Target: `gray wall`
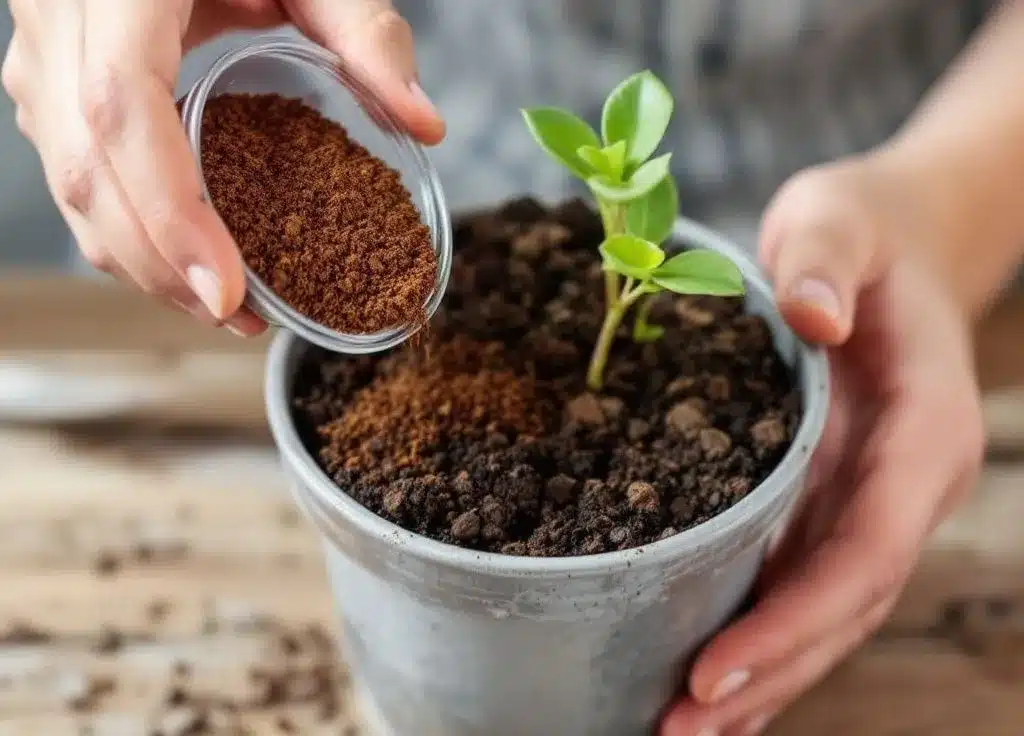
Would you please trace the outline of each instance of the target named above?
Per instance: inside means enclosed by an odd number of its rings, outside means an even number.
[[[13,102],[0,90],[0,269],[29,265],[67,266],[69,262],[69,245],[67,231],[48,194],[38,158],[29,143],[22,137],[15,124]],[[0,48],[6,51],[11,35],[11,20],[6,2],[0,2]]]

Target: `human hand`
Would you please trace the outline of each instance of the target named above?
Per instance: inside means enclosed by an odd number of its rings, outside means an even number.
[[[700,655],[691,675],[689,696],[671,708],[663,723],[662,736],[752,736],[859,645],[887,618],[916,562],[927,536],[971,487],[981,466],[983,429],[965,317],[924,252],[909,245],[929,245],[912,187],[883,172],[884,164],[870,157],[803,172],[781,189],[764,218],[760,257],[774,280],[781,309],[789,324],[806,340],[830,346],[833,399],[823,441],[813,461],[806,496],[786,534],[771,555],[760,578],[758,600],[753,611],[717,636]]]
[[[245,291],[244,270],[238,249],[211,204],[203,200],[199,174],[176,108],[173,91],[183,54],[188,48],[229,29],[270,27],[292,21],[308,36],[337,53],[357,69],[416,138],[431,145],[444,136],[444,124],[417,84],[411,29],[386,0],[105,0],[101,3],[75,0],[53,4],[32,0],[10,0],[15,29],[2,69],[3,85],[17,105],[17,124],[39,152],[50,190],[86,258],[96,267],[212,324],[223,324],[243,335],[259,334],[267,325],[242,306]]]

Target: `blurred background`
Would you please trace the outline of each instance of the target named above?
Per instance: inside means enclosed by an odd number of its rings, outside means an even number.
[[[36,154],[16,129],[11,101],[0,91],[0,581],[0,735],[63,734],[217,733],[216,714],[242,714],[255,733],[284,733],[292,717],[304,733],[352,734],[347,677],[324,636],[333,619],[317,540],[288,499],[264,421],[261,382],[268,337],[246,342],[200,325],[94,273],[80,258],[47,192]],[[1024,510],[1024,299],[1014,296],[995,310],[977,332],[978,364],[985,389],[991,451],[981,493],[938,534],[895,617],[868,647],[780,723],[777,734],[892,734],[1014,736],[1020,733],[1024,595],[1024,539],[1018,529]],[[656,60],[679,72],[672,87],[687,91],[686,69],[715,74],[730,58],[722,38],[735,18],[713,15],[713,0],[671,4],[687,17],[669,25],[626,2],[408,0],[399,3],[419,33],[423,84],[449,120],[449,140],[431,153],[454,211],[490,204],[526,191],[550,200],[576,191],[532,143],[516,114],[494,119],[492,112],[545,103],[564,104],[594,120],[604,93],[648,58],[633,52],[654,45]],[[840,34],[842,53],[831,63],[862,73],[815,76],[822,29],[812,23],[792,37],[782,16],[763,12],[763,3],[741,3],[754,26],[767,28],[765,46],[744,50],[754,67],[771,50],[802,43],[808,73],[785,77],[780,90],[796,90],[821,140],[788,120],[793,108],[754,80],[734,86],[711,84],[718,104],[739,94],[757,114],[735,120],[728,136],[749,166],[731,169],[723,136],[691,109],[673,138],[688,166],[681,174],[685,211],[752,248],[758,211],[779,180],[831,150],[857,149],[887,135],[914,104],[915,92],[939,73],[989,2],[908,0],[900,32],[925,62],[913,72],[893,70],[904,48],[869,22],[886,1],[821,3],[849,16],[851,34]],[[227,48],[248,38],[240,33],[196,50],[184,61],[179,95]],[[566,11],[589,31],[579,37],[558,37]],[[545,58],[557,46],[561,57],[513,74],[510,61]],[[0,50],[10,41],[11,23],[6,2],[0,2]],[[857,730],[868,712],[881,719],[869,730]],[[704,26],[713,30],[706,43],[691,43]],[[768,130],[785,131],[777,146]],[[437,13],[449,20],[442,36]]]

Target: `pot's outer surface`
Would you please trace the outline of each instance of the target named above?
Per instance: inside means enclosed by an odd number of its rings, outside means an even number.
[[[649,736],[664,706],[685,682],[685,667],[702,643],[728,621],[747,597],[771,537],[782,528],[803,487],[808,462],[822,432],[828,404],[828,367],[823,353],[799,343],[781,321],[762,275],[744,252],[693,222],[680,220],[676,233],[680,243],[722,251],[739,265],[747,282],[747,308],[768,318],[781,354],[797,369],[805,414],[790,452],[769,478],[738,504],[708,522],[663,541],[632,550],[585,557],[546,559],[508,557],[464,550],[407,532],[376,516],[339,491],[301,444],[291,417],[291,391],[306,344],[284,332],[271,347],[267,371],[267,405],[271,427],[297,499],[324,535],[330,580],[340,614],[343,654],[363,697],[363,710],[375,736]]]

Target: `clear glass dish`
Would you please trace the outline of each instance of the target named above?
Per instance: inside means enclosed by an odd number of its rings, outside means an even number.
[[[201,171],[202,116],[208,99],[230,92],[271,93],[301,99],[341,125],[369,151],[398,171],[432,237],[432,243],[438,259],[437,280],[424,306],[428,320],[441,303],[450,273],[452,256],[452,238],[450,217],[437,173],[421,145],[412,139],[374,93],[360,81],[337,56],[313,44],[279,36],[261,36],[251,43],[222,55],[186,94],[182,106],[182,120]],[[409,339],[422,325],[403,325],[381,332],[361,334],[340,333],[315,322],[288,305],[246,266],[247,290],[246,305],[271,324],[293,332],[309,342],[342,354],[365,354],[389,349]]]

